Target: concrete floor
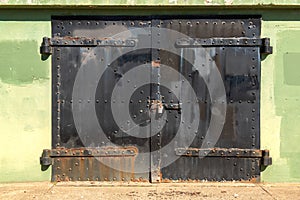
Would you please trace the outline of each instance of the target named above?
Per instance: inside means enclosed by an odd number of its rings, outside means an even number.
[[[158,184],[140,183],[136,183],[84,182],[52,183],[47,182],[31,182],[27,183],[0,183],[0,200],[9,199],[23,199],[70,199],[74,200],[79,199],[112,199],[116,200],[120,199],[124,200],[135,199],[244,199],[260,199],[269,200],[276,199],[280,200],[285,199],[293,200],[300,199],[300,183],[283,183],[269,184],[259,183],[261,184],[231,182],[217,183],[164,183]]]

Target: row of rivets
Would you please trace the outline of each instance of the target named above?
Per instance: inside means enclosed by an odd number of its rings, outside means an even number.
[[[60,99],[60,87],[61,83],[60,68],[59,59],[60,61],[60,48],[58,48],[56,49],[57,53],[57,57],[56,58],[58,62],[58,65],[56,66],[57,78],[57,85],[56,83],[57,92],[56,96],[58,104],[57,102],[57,141],[58,141],[56,145],[56,146],[60,146],[60,117],[61,111],[60,113],[61,108]]]

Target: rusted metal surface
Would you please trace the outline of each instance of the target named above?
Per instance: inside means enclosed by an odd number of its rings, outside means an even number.
[[[138,153],[138,149],[135,147],[126,147],[122,148],[110,147],[103,148],[78,148],[70,149],[60,148],[48,150],[49,155],[53,160],[53,164],[52,169],[55,176],[52,176],[52,181],[148,181],[141,177],[137,177],[135,173],[134,175],[135,159]]]
[[[144,181],[159,182],[169,180],[185,181],[196,180],[202,181],[259,180],[261,166],[272,163],[267,151],[260,151],[260,55],[273,52],[268,38],[260,38],[261,20],[259,16],[223,16],[219,18],[198,16],[180,17],[175,19],[171,16],[158,17],[97,17],[93,18],[75,17],[54,17],[52,21],[52,38],[44,38],[40,52],[48,55],[52,53],[53,112],[52,145],[53,150],[45,151],[40,163],[53,165],[52,181],[88,180],[101,181]],[[149,116],[150,112],[166,113],[165,125],[159,132],[148,138],[137,138],[125,132],[115,121],[111,111],[112,107],[120,110],[124,107],[122,96],[112,98],[112,92],[116,85],[124,90],[125,84],[118,84],[131,69],[148,63],[151,67],[151,83],[138,88],[133,87],[129,105],[130,116],[138,126],[145,126],[150,123],[149,130],[144,131],[158,130],[158,125],[153,125]],[[219,71],[226,91],[226,102],[227,108],[225,124],[215,149],[200,149],[206,136],[212,114],[211,110],[213,103],[204,80],[193,67],[196,62],[206,69],[211,69],[214,64]],[[170,152],[163,154],[159,151],[174,139],[180,124],[193,121],[195,114],[190,102],[181,102],[181,96],[177,96],[161,85],[161,77],[168,81],[168,74],[160,70],[164,64],[169,66],[186,78],[196,94],[200,109],[200,117],[199,128],[191,134],[183,133],[175,140]],[[80,117],[87,120],[87,130],[81,137],[75,124],[73,109],[74,104],[73,87],[81,66],[85,66],[88,61],[92,63],[102,63],[104,72],[96,87],[79,90],[80,98],[77,103],[81,109],[92,105],[102,131],[95,124],[89,125],[89,112],[81,112]],[[154,27],[158,29],[145,35],[131,35],[130,39],[115,38],[109,37],[125,31],[132,33],[132,28]],[[193,39],[174,38],[162,35],[160,28],[177,31]],[[169,41],[180,53],[176,55],[160,48],[161,41]],[[161,166],[169,156],[178,156],[177,160],[167,166]],[[183,122],[181,110],[185,107],[191,110],[191,114]],[[183,81],[178,75],[178,80],[172,82],[176,88],[182,88]],[[151,49],[136,49],[147,42],[156,47]],[[82,80],[91,80],[95,73],[86,73]],[[123,148],[117,149],[104,149],[112,143]],[[115,61],[110,62],[111,55],[120,55]],[[192,144],[185,143],[190,136],[194,138]],[[150,172],[138,174],[139,169],[145,169]],[[139,75],[135,79],[123,80],[127,82],[138,81]],[[183,57],[191,57],[192,62],[188,62]],[[149,166],[144,164],[150,160]],[[203,51],[198,51],[201,45]],[[119,97],[121,101],[117,103]]]
[[[159,60],[156,60],[151,62],[152,63],[152,67],[160,67],[160,61]]]
[[[108,38],[100,39],[89,38],[79,37],[75,37],[65,36],[67,37],[62,37],[46,38],[48,37],[43,38],[43,41],[41,47],[41,53],[43,54],[45,53],[43,49],[45,49],[42,47],[50,47],[48,46],[54,47],[69,46],[73,47],[88,46],[101,46],[106,47],[104,46],[124,47],[134,47],[135,45],[135,40],[125,40]]]
[[[97,157],[99,158],[93,157],[65,157],[61,158],[55,157],[53,167],[52,169],[55,176],[52,177],[52,181],[128,181],[137,179],[134,173],[134,157]],[[113,168],[121,167],[127,172],[122,172]],[[108,166],[104,163],[109,163],[109,166]],[[131,172],[126,171],[131,171]]]
[[[177,156],[187,156],[206,157],[238,157],[243,158],[241,157],[252,158],[262,158],[263,153],[264,151],[263,150],[255,149],[247,149],[227,148],[218,148],[204,149],[190,148],[184,149],[186,148],[176,148],[175,151]]]
[[[120,157],[135,156],[139,153],[137,148],[133,146],[129,147],[112,147],[106,146],[108,147],[94,148],[59,148],[48,150],[43,150],[47,152],[50,157],[115,157],[113,156]]]

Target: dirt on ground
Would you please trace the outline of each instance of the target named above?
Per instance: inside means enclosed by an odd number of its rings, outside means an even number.
[[[283,199],[295,200],[300,199],[300,183],[280,183],[272,184],[256,183],[258,184],[250,183],[227,182],[221,183],[162,183],[158,184],[142,183],[122,183],[100,182],[71,182],[65,183],[35,182],[31,182],[27,183],[4,183],[0,184],[0,200],[9,199],[20,199],[24,200],[29,199],[57,199],[61,200],[70,199],[74,200],[79,199],[111,199],[115,200],[148,199],[182,199],[186,200],[191,199],[222,199],[226,200],[233,199],[255,199],[274,200],[272,199],[285,200]]]

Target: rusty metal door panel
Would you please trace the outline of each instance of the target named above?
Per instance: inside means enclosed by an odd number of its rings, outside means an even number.
[[[181,57],[175,56],[171,60],[168,52],[162,51],[160,55],[162,63],[167,63],[167,65],[175,66],[176,70],[183,74],[192,86],[197,96],[197,101],[200,108],[200,124],[197,130],[189,131],[188,129],[183,136],[175,143],[174,148],[196,149],[209,148],[225,148],[256,149],[260,149],[259,134],[259,104],[260,56],[260,47],[256,46],[242,46],[229,44],[225,45],[227,37],[241,38],[256,38],[260,36],[260,18],[248,18],[246,19],[195,19],[161,20],[161,27],[175,30],[187,35],[196,41],[185,45],[180,45],[178,50]],[[187,157],[181,156],[173,163],[162,168],[162,179],[183,180],[194,179],[201,180],[205,179],[221,181],[222,180],[255,180],[259,177],[260,171],[260,166],[258,159],[244,158],[222,158],[206,156],[203,158],[199,156],[195,158]],[[208,135],[210,123],[217,123],[212,121],[212,106],[221,99],[223,101],[218,104],[227,104],[226,112],[223,113],[219,110],[215,110],[215,116],[225,114],[224,125],[220,134],[214,138]],[[224,85],[224,94],[226,94],[226,98],[217,98],[213,99],[207,86],[214,76],[212,70],[215,66],[218,70]],[[162,146],[166,145],[177,135],[176,131],[169,130],[167,127],[162,132]],[[187,123],[193,120],[194,116],[182,116],[178,113],[181,123]],[[182,101],[169,96],[169,92],[163,94],[167,101]],[[199,76],[199,70],[193,67],[197,65],[203,69],[204,76]],[[185,42],[177,38],[177,45]],[[210,44],[208,38],[216,38]],[[189,137],[194,138],[193,141],[187,142]],[[178,80],[178,84],[182,85],[182,80]],[[190,94],[182,91],[185,96]],[[164,160],[162,157],[162,165],[165,165]],[[161,38],[162,41],[167,38]],[[185,122],[181,119],[185,118]]]
[[[261,168],[272,163],[268,151],[260,151],[260,67],[261,55],[272,53],[269,39],[260,38],[261,20],[259,16],[189,16],[185,17],[163,16],[131,17],[88,17],[52,17],[52,38],[44,38],[40,52],[45,56],[52,54],[52,150],[44,150],[41,163],[45,165],[52,165],[52,181],[94,180],[99,181],[144,181],[159,182],[197,180],[219,181],[226,180],[259,180]]]
[[[132,146],[136,147],[135,156],[124,157],[124,154],[114,155],[109,152],[103,157],[90,157],[78,156],[54,159],[52,180],[106,180],[110,181],[117,180],[149,180],[148,165],[146,173],[140,173],[136,170],[145,167],[144,161],[150,160],[149,155],[135,157],[139,154],[150,151],[150,138],[136,138],[123,132],[116,123],[110,106],[112,101],[115,111],[123,107],[122,94],[112,94],[113,90],[117,85],[121,91],[123,82],[131,81],[132,85],[137,80],[122,80],[122,75],[133,68],[151,60],[151,50],[147,49],[134,52],[135,45],[121,38],[113,44],[104,44],[103,48],[88,47],[90,39],[83,41],[78,38],[93,38],[107,42],[106,38],[118,33],[132,29],[138,26],[149,26],[148,21],[137,21],[125,22],[118,20],[72,20],[52,19],[52,31],[53,37],[61,37],[68,38],[71,45],[77,44],[80,46],[64,46],[54,47],[52,56],[53,70],[53,129],[52,144],[53,148],[73,149],[78,148],[84,149],[91,148],[102,150],[110,147],[118,151],[128,150]],[[139,90],[131,98],[129,108],[132,117],[137,124],[145,123],[148,119],[147,113],[139,111],[147,109],[146,105],[150,95],[150,84],[137,89]]]

